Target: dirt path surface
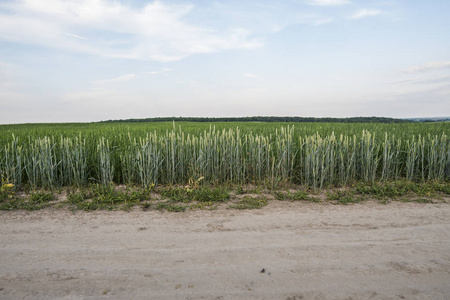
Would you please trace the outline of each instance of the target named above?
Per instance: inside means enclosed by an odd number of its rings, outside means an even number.
[[[33,212],[0,212],[0,299],[292,299],[450,299],[450,204],[391,203],[386,205],[373,202],[345,206],[271,201],[268,206],[260,210],[245,211],[225,210],[176,213],[146,212],[138,210],[130,212],[76,212],[49,210]]]

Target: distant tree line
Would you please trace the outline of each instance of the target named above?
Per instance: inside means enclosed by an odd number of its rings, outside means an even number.
[[[172,121],[179,122],[183,121],[192,122],[326,122],[349,123],[403,123],[414,122],[410,120],[381,117],[361,117],[339,118],[333,118],[327,117],[323,118],[307,117],[289,117],[267,116],[256,116],[252,117],[162,117],[138,119],[109,120],[100,122],[165,122]]]
[[[407,120],[410,120],[416,122],[450,122],[450,117],[434,117],[432,118],[411,118]]]

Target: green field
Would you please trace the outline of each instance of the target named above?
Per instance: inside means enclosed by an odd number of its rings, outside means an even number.
[[[3,184],[13,184],[15,189],[26,187],[45,187],[84,186],[94,183],[103,185],[122,184],[147,187],[155,185],[185,184],[203,178],[202,182],[214,185],[227,183],[234,184],[251,183],[275,188],[289,184],[296,184],[315,189],[349,185],[358,182],[370,183],[403,179],[418,182],[447,182],[450,176],[450,123],[407,123],[401,124],[347,123],[294,123],[219,122],[213,124],[189,122],[156,122],[152,123],[94,123],[0,125],[0,167]]]

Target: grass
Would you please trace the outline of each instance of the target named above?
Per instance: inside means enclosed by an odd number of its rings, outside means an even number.
[[[158,210],[165,210],[169,212],[184,212],[190,206],[184,205],[175,204],[163,202],[160,202],[156,204],[155,208]]]
[[[190,206],[190,210],[213,210],[217,209],[217,204],[215,204],[212,202],[198,202],[200,203],[191,204]]]
[[[225,189],[221,187],[209,188],[211,187],[204,187],[204,188],[196,190],[193,191],[193,199],[200,202],[207,202],[205,203],[214,202],[226,202],[230,199],[230,195],[228,191]]]
[[[56,199],[55,198],[54,194],[50,192],[35,192],[31,194],[27,198],[23,198],[15,196],[3,198],[0,204],[0,210],[28,210],[30,211],[43,209],[51,206],[50,202]]]
[[[185,188],[180,188],[174,187],[176,188],[170,187],[166,187],[168,188],[163,188],[159,190],[159,195],[160,193],[161,197],[169,199],[173,202],[191,202],[192,200],[188,192]]]
[[[415,195],[425,197],[437,197],[441,195],[450,195],[450,185],[446,183],[431,182],[419,183],[403,180],[388,182],[382,183],[378,182],[369,184],[360,183],[356,185],[356,191],[362,195],[366,195],[374,197],[381,200],[388,198],[394,199],[398,199]]]
[[[403,202],[408,202],[425,203],[433,203],[435,202],[431,199],[427,198],[404,198],[400,200]]]
[[[24,202],[16,198],[10,198],[8,199],[3,199],[1,203],[0,204],[0,210],[4,210],[8,211],[10,210],[14,210],[27,209],[21,204]]]
[[[365,199],[361,196],[356,196],[354,192],[355,191],[348,190],[350,191],[335,190],[337,191],[331,191],[326,193],[328,202],[329,201],[334,201],[334,203],[340,204],[344,204],[344,205],[352,203],[358,203],[363,201]]]
[[[146,202],[142,203],[141,204],[142,210],[143,210],[145,211],[150,209],[152,205],[150,204],[152,203]]]
[[[262,194],[263,192],[263,191],[262,187],[258,186],[257,187],[244,189],[245,188],[241,185],[238,185],[238,186],[235,191],[236,195],[250,194]]]
[[[221,187],[212,187],[205,186],[197,189],[182,188],[178,187],[171,187],[163,188],[159,190],[161,197],[169,199],[172,202],[181,202],[188,203],[193,201],[206,202],[227,202],[230,198],[230,194],[225,188]]]
[[[236,209],[240,210],[253,209],[259,209],[267,205],[268,204],[267,199],[259,197],[257,198],[249,196],[245,196],[240,200],[238,201],[234,204],[228,206],[228,208]]]
[[[300,186],[291,185],[289,190],[264,190],[259,187],[245,189],[231,185],[224,187],[201,185],[193,187],[183,187],[171,186],[152,188],[132,187],[96,184],[85,187],[48,190],[35,190],[28,193],[17,193],[9,186],[0,191],[0,210],[38,210],[46,208],[93,211],[98,210],[129,210],[140,206],[142,210],[156,210],[170,212],[183,212],[189,210],[210,210],[223,208],[238,209],[256,209],[266,206],[272,198],[283,201],[302,202],[318,202],[347,205],[373,199],[383,203],[394,201],[425,203],[433,203],[437,201],[445,201],[450,195],[449,183],[443,182],[426,182],[420,183],[404,180],[368,183],[359,183],[343,188],[331,188],[320,192]],[[60,194],[57,199],[56,194]]]
[[[278,191],[274,191],[273,194],[277,200],[283,201],[287,200],[292,201],[305,201],[316,202],[320,202],[320,199],[316,197],[308,195],[308,193],[302,190],[300,190],[293,193],[289,192],[290,191],[284,192]]]
[[[128,210],[144,201],[150,200],[150,189],[131,189],[121,190],[112,185],[105,185],[95,184],[97,185],[92,185],[90,189],[84,189],[78,192],[68,194],[67,199],[69,206],[73,209],[78,209],[90,211],[95,210],[118,210],[116,209]]]
[[[29,200],[30,202],[38,204],[42,204],[47,203],[56,199],[53,193],[49,192],[35,192],[30,195]]]

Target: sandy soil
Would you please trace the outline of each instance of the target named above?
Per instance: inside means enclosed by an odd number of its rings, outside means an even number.
[[[450,204],[391,203],[386,205],[373,202],[344,206],[325,204],[272,202],[261,210],[245,211],[227,210],[166,213],[136,210],[131,212],[76,212],[53,210],[33,212],[0,212],[0,299],[292,299],[450,299]]]

